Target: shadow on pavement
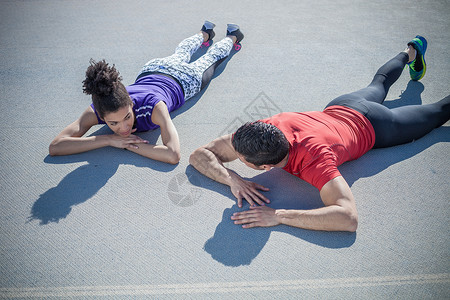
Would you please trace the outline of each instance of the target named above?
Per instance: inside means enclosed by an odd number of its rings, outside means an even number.
[[[206,241],[204,248],[214,259],[228,266],[248,265],[260,253],[270,236],[271,232],[283,232],[317,245],[328,248],[341,248],[350,247],[356,241],[356,233],[312,231],[285,226],[279,226],[268,228],[243,229],[238,225],[234,225],[231,216],[234,212],[248,210],[248,206],[240,209],[235,205],[223,212],[222,221],[217,227],[213,237]],[[339,167],[341,173],[351,187],[360,178],[369,177],[379,173],[393,165],[416,155],[434,144],[444,142],[450,142],[450,127],[444,126],[436,129],[424,137],[411,143],[390,148],[372,150],[358,160],[346,163]],[[272,189],[264,194],[272,201],[268,206],[275,208],[298,209],[313,209],[323,206],[318,191],[312,186],[280,169],[273,169],[249,179]],[[208,179],[191,181],[191,185],[201,182],[200,186],[214,190],[228,197],[235,199],[228,187]],[[193,173],[197,172],[197,176],[204,176],[189,165],[187,171],[192,179]]]
[[[161,172],[171,172],[176,166],[157,161],[151,160],[126,150],[109,147],[78,154],[54,157],[48,156],[44,159],[44,163],[58,165],[84,162],[88,163],[79,167],[68,174],[61,180],[59,184],[43,193],[33,204],[28,221],[38,220],[42,226],[52,222],[56,222],[67,217],[73,206],[80,204],[88,200],[100,190],[116,172],[120,165],[134,165],[138,167],[146,167]],[[151,132],[146,132],[138,135],[152,143],[155,143],[160,133],[159,129]],[[104,126],[91,135],[107,134],[111,133],[105,124]]]
[[[171,171],[176,167],[165,163],[148,159],[133,153],[129,153],[124,150],[112,148],[104,148],[96,150],[69,156],[54,157],[48,156],[43,161],[49,164],[65,164],[85,161],[89,163],[79,167],[64,177],[58,185],[41,194],[39,198],[33,204],[28,221],[39,220],[41,225],[45,225],[52,222],[58,222],[66,217],[71,211],[72,207],[88,200],[98,192],[116,172],[120,164],[131,164],[141,167],[148,167],[158,171],[165,172]],[[172,119],[192,107],[202,96],[208,86],[206,86],[201,92],[188,101],[179,109],[171,113]],[[152,131],[136,134],[147,140],[152,144],[156,144],[161,131],[157,129]],[[224,70],[228,62],[237,51],[232,51],[229,56],[225,58],[216,69],[214,73],[213,79],[220,75]],[[106,125],[105,125],[91,135],[111,134],[112,133]],[[204,47],[198,50],[192,57],[192,61],[196,60],[208,50]]]

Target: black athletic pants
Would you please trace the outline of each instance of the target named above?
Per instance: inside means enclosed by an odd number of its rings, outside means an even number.
[[[379,148],[388,147],[410,142],[419,138],[430,132],[435,128],[440,126],[450,119],[450,95],[436,103],[425,105],[411,105],[390,109],[382,105],[390,87],[399,77],[408,60],[408,55],[404,52],[402,52],[382,66],[377,72],[369,86],[355,92],[343,95],[331,101],[327,106],[338,105],[349,107],[363,114],[371,123],[374,128],[376,139],[374,148]]]

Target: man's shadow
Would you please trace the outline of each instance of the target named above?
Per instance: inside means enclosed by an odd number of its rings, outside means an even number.
[[[234,266],[249,265],[254,258],[259,254],[267,242],[272,232],[279,232],[291,235],[317,245],[329,248],[342,248],[351,246],[354,242],[356,238],[356,233],[315,231],[307,230],[281,225],[275,227],[244,229],[239,225],[235,225],[231,219],[233,213],[250,209],[245,200],[243,208],[238,208],[236,204],[229,208],[225,209],[222,215],[222,221],[217,227],[213,236],[204,244],[204,250],[210,254],[214,259],[228,266]],[[267,206],[276,209],[315,209],[323,206],[318,192],[315,188],[303,181],[281,169],[273,169],[270,171],[262,173],[252,178],[246,178],[271,189],[263,194],[272,201]],[[222,194],[235,200],[228,187],[224,190],[221,185],[217,190]],[[196,172],[194,169],[188,172]]]
[[[397,99],[386,101],[382,104],[391,109],[403,106],[410,105],[422,105],[421,94],[424,90],[424,87],[422,83],[417,81],[409,81],[405,90],[401,91],[401,93]],[[435,99],[435,103],[436,102],[441,99]]]
[[[320,246],[330,248],[340,248],[349,247],[356,241],[356,233],[315,231],[301,229],[282,225],[268,228],[262,228],[244,229],[240,226],[233,223],[231,217],[234,212],[248,210],[248,205],[241,209],[234,205],[230,208],[226,208],[223,213],[221,222],[217,227],[213,236],[205,243],[204,248],[214,259],[228,266],[234,266],[249,265],[254,258],[259,254],[267,242],[272,232],[280,232],[288,234]],[[412,157],[439,142],[450,142],[450,127],[439,127],[424,137],[411,143],[390,148],[372,150],[367,154],[355,161],[347,162],[338,168],[350,186],[360,178],[372,176],[381,172],[392,165]],[[248,180],[258,183],[271,189],[264,194],[272,201],[267,205],[273,208],[298,209],[312,209],[324,206],[317,189],[294,176],[289,174],[281,169],[272,169],[271,171],[262,173]],[[420,94],[423,90],[423,84],[416,82],[410,82],[398,100],[386,102],[387,107],[396,107],[402,105],[421,104]],[[203,176],[201,180],[190,181],[195,184],[208,188],[235,200],[228,187],[224,186],[205,177],[196,171],[193,167],[189,166],[186,171],[190,178],[197,176]]]
[[[59,184],[43,193],[33,204],[28,221],[38,220],[42,226],[52,222],[58,222],[62,219],[66,218],[71,211],[72,207],[82,203],[93,197],[108,181],[116,172],[120,165],[132,164],[138,167],[147,167],[162,172],[168,172],[173,170],[175,166],[145,158],[136,154],[119,149],[108,147],[74,155],[54,157],[48,156],[43,161],[49,164],[64,164],[82,162],[87,162],[87,164],[81,166],[76,169],[63,178]],[[172,118],[192,107],[201,97],[207,88],[208,84],[202,91],[191,99],[179,109],[171,113]],[[160,135],[160,129],[136,134],[154,144]],[[232,51],[228,57],[224,58],[220,65],[214,71],[213,79],[220,75],[224,70],[228,62],[237,51]],[[194,61],[204,54],[210,47],[202,47],[192,56],[191,61]],[[106,125],[105,125],[91,135],[111,134],[112,133]]]

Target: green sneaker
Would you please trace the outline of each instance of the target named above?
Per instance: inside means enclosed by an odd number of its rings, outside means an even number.
[[[408,63],[410,72],[410,76],[413,81],[421,80],[425,74],[426,70],[426,65],[424,56],[427,48],[427,42],[425,38],[419,35],[417,35],[414,39],[409,42],[407,46],[412,45],[416,51],[416,58],[412,62]]]

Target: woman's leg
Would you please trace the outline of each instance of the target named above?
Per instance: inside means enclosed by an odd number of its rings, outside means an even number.
[[[244,37],[243,33],[240,31],[240,27],[235,24],[227,24],[227,36],[223,39],[208,49],[207,53],[194,62],[189,65],[195,70],[197,74],[201,74],[201,83],[199,90],[197,86],[195,89],[194,94],[198,92],[208,85],[212,78],[216,69],[229,55],[233,46],[238,44]],[[240,45],[236,50],[240,49]]]
[[[227,37],[215,44],[201,57],[192,63],[187,63],[191,56],[198,48],[204,42],[208,41],[209,37],[214,35],[207,32],[213,32],[212,28],[203,30],[198,34],[185,40],[178,46],[175,54],[166,58],[152,60],[145,65],[140,73],[147,72],[159,72],[171,75],[181,84],[185,95],[185,100],[190,99],[209,83],[213,75],[215,69],[230,53],[234,43],[243,39],[243,35],[237,25],[233,25],[233,30]],[[239,35],[239,40],[234,34]]]
[[[215,69],[228,57],[230,53],[234,43],[232,38],[227,37],[214,44],[204,55],[194,62],[189,65],[195,69],[198,74],[201,74],[202,82],[200,90],[204,88],[211,80],[213,76]]]
[[[199,33],[188,38],[183,40],[177,47],[174,54],[170,56],[163,58],[159,58],[153,59],[149,61],[145,64],[141,70],[140,74],[146,72],[158,72],[165,73],[171,75],[174,70],[170,71],[174,65],[187,64],[189,61],[193,53],[201,46],[204,41],[204,37],[202,33]]]
[[[188,100],[198,93],[205,85],[204,73],[208,74],[207,83],[211,80],[214,70],[229,54],[232,48],[233,43],[231,39],[226,39],[214,44],[205,54],[194,62],[189,64],[183,63],[176,65],[172,65],[169,71],[169,74],[176,78],[182,85],[185,95],[185,99]]]
[[[199,33],[183,40],[177,47],[174,54],[170,57],[177,60],[181,62],[189,63],[192,56],[200,47],[204,43],[206,43],[214,37],[215,35],[214,29],[215,25],[213,22],[205,21]]]
[[[215,35],[214,30],[215,24],[209,21],[205,21],[202,27],[200,32],[192,36],[187,38],[180,42],[175,50],[175,53],[170,56],[163,58],[159,58],[153,59],[146,63],[139,74],[139,75],[145,72],[159,72],[171,75],[175,77],[172,73],[176,73],[183,69],[178,66],[188,64],[192,56],[199,48],[203,43],[208,41]]]
[[[227,30],[227,35],[225,38],[211,46],[206,53],[195,61],[189,64],[183,64],[183,70],[178,74],[170,74],[177,78],[181,83],[185,92],[185,99],[187,100],[191,98],[203,89],[211,80],[214,74],[215,69],[223,62],[225,58],[229,56],[234,44],[240,42],[244,36],[237,25],[233,24],[229,24]]]
[[[177,47],[174,54],[173,55],[169,57],[178,61],[189,63],[190,60],[192,55],[196,52],[205,41],[204,35],[201,32],[183,40]]]

